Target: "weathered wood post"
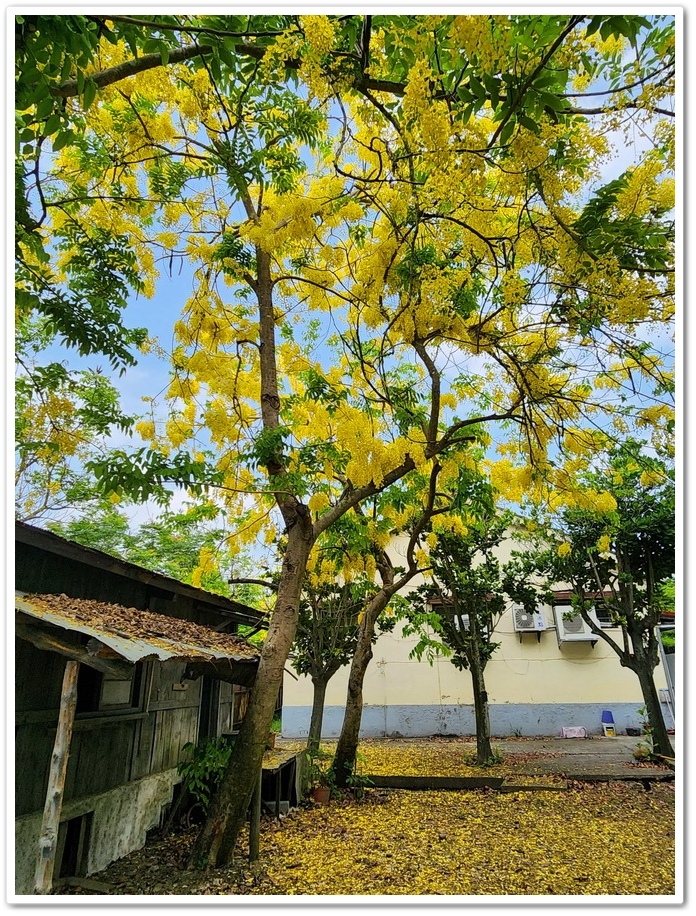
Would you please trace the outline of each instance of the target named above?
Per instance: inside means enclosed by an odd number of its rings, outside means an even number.
[[[249,859],[251,863],[259,859],[260,840],[261,796],[262,796],[262,770],[260,769],[257,783],[251,801],[249,836]]]
[[[77,699],[77,683],[79,663],[70,659],[66,664],[63,679],[58,723],[52,756],[45,804],[39,840],[39,852],[34,884],[34,894],[49,894],[52,887],[57,842],[67,767]]]

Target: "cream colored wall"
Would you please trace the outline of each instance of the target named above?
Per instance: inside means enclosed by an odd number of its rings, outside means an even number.
[[[591,642],[558,643],[551,606],[545,606],[541,609],[548,628],[538,639],[535,633],[515,633],[511,611],[507,611],[496,626],[495,639],[500,644],[484,671],[490,704],[522,703],[526,704],[616,702],[643,703],[637,676],[628,669],[621,667],[616,653],[600,639],[592,646]],[[382,634],[373,648],[373,658],[366,675],[363,693],[365,704],[426,706],[473,703],[469,671],[458,671],[446,657],[435,660],[432,666],[425,660],[409,659],[409,653],[418,640],[414,637],[402,637],[398,622],[393,634]],[[310,679],[285,677],[284,686],[284,706],[312,706],[312,685]],[[349,669],[345,666],[328,684],[326,706],[344,706]],[[404,564],[406,539],[400,538],[392,544],[390,550],[395,565]],[[521,546],[509,539],[501,545],[497,553],[503,563]],[[667,686],[662,665],[655,670],[655,682],[658,689]],[[412,581],[404,593],[417,587],[422,581],[420,577]],[[620,629],[606,631],[616,639],[621,639]]]
[[[508,610],[503,616],[495,631],[495,639],[501,643],[484,671],[490,704],[520,703],[535,704],[557,703],[630,702],[643,703],[636,674],[620,665],[617,655],[603,641],[559,644],[554,627],[542,632],[538,642],[536,632],[519,634],[514,631],[512,615]],[[448,659],[439,658],[432,666],[425,660],[409,659],[409,652],[416,644],[417,639],[400,637],[398,623],[394,634],[382,634],[373,649],[373,658],[366,675],[364,687],[364,703],[374,705],[409,705],[472,704],[471,679],[469,672],[457,670]],[[306,706],[312,703],[312,684],[308,678],[285,678],[284,706]],[[326,706],[345,705],[348,671],[347,666],[333,678],[327,690]],[[654,673],[657,689],[666,686],[664,671],[660,665]],[[551,608],[541,609],[550,628],[552,620]],[[614,629],[607,631],[617,637],[621,631]]]

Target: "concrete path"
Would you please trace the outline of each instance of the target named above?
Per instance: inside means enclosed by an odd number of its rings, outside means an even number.
[[[612,738],[596,736],[585,738],[492,739],[492,746],[502,754],[507,772],[516,775],[556,775],[581,781],[604,781],[614,779],[674,779],[674,771],[668,766],[658,766],[639,763],[632,754],[641,738],[620,736]],[[521,763],[514,762],[514,754],[531,755]],[[512,757],[509,763],[505,764],[505,756]]]
[[[667,765],[663,766],[641,763],[634,758],[633,751],[644,738],[623,736],[607,737],[594,735],[584,738],[539,737],[535,738],[491,738],[491,746],[503,756],[502,767],[505,772],[505,784],[522,783],[525,776],[558,776],[570,781],[653,780],[674,781],[674,769]],[[364,743],[407,746],[431,741],[433,749],[437,742],[449,743],[447,737],[439,736],[435,739],[421,738],[367,738]],[[475,751],[475,737],[463,738],[451,737],[451,741],[460,745],[465,752]],[[676,752],[675,737],[671,735],[673,746]],[[499,772],[495,767],[491,775]]]

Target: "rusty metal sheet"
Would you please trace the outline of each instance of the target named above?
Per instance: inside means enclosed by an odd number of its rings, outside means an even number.
[[[258,651],[238,637],[234,638],[240,645],[231,646],[232,637],[228,634],[220,634],[206,627],[148,612],[82,599],[64,598],[66,607],[62,608],[56,596],[27,596],[21,593],[16,595],[16,611],[44,624],[87,635],[121,658],[132,663],[154,659],[161,661],[194,662],[218,661],[241,662],[255,662],[258,658]],[[177,629],[195,629],[201,635],[193,640],[188,635],[181,638],[157,633],[157,629]],[[89,620],[80,620],[73,612],[83,606],[88,608]],[[123,612],[124,627],[113,624],[114,610]],[[102,648],[93,644],[89,654],[108,655]],[[111,619],[108,623],[99,621],[100,606],[108,619],[111,611]],[[130,625],[133,621],[140,630],[155,630],[137,635],[133,632],[135,626]],[[44,599],[57,599],[50,608],[44,603]]]

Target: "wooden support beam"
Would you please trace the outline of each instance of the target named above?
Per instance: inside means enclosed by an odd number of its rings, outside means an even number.
[[[250,862],[254,862],[258,860],[260,847],[260,830],[261,808],[262,784],[262,770],[260,770],[257,783],[251,801],[249,833],[249,858]]]
[[[15,635],[20,638],[32,643],[36,648],[46,651],[55,652],[75,661],[81,662],[99,671],[122,677],[127,676],[132,671],[133,663],[122,660],[96,657],[81,641],[79,637],[66,630],[40,623],[35,623],[26,615],[17,612],[15,619]],[[98,643],[95,639],[91,643]]]
[[[34,894],[49,894],[51,890],[55,860],[57,842],[71,739],[77,699],[78,662],[69,660],[66,664],[63,680],[59,717],[50,768],[47,792],[39,839],[39,851],[34,884]]]
[[[232,662],[225,660],[221,660],[205,662],[189,662],[184,673],[184,679],[194,680],[204,675],[217,679],[242,686],[251,687],[255,680],[258,668],[258,659],[247,661],[238,661]]]

